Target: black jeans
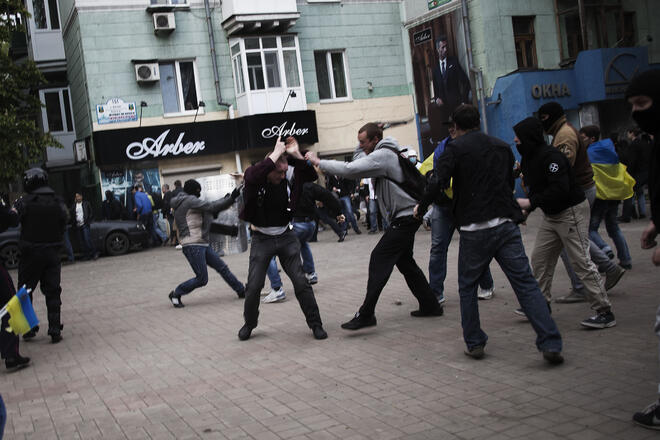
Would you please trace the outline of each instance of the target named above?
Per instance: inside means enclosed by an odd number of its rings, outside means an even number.
[[[61,265],[59,252],[62,245],[55,247],[43,247],[21,246],[21,256],[18,271],[18,287],[26,285],[28,289],[34,290],[39,282],[41,290],[45,297],[49,326],[48,334],[60,334],[60,328],[61,286],[60,288],[61,272]]]
[[[253,231],[250,253],[248,278],[245,295],[244,312],[245,323],[254,329],[257,325],[259,313],[260,293],[264,285],[267,268],[273,256],[277,255],[284,271],[292,281],[296,297],[305,316],[307,324],[311,328],[322,325],[319,311],[312,288],[307,281],[302,267],[299,242],[294,232],[289,229],[284,233],[277,236],[269,236]]]
[[[368,270],[369,274],[366,297],[359,311],[360,315],[367,317],[374,316],[376,303],[392,272],[395,265],[404,277],[409,288],[418,301],[421,310],[430,311],[439,307],[438,302],[424,274],[413,258],[413,250],[415,234],[422,222],[410,216],[393,220],[374,249],[371,254]]]

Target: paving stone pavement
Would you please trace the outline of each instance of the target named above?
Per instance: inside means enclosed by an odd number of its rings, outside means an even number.
[[[417,305],[402,276],[395,270],[376,307],[378,326],[356,332],[343,331],[338,325],[352,317],[364,298],[369,253],[381,235],[350,234],[342,244],[331,231],[322,232],[312,247],[320,281],[314,289],[329,339],[314,341],[294,297],[290,281],[283,276],[288,299],[282,303],[261,305],[260,324],[249,341],[240,342],[236,334],[242,323],[242,303],[217,274],[211,272],[209,284],[184,298],[185,309],[173,309],[167,298],[170,289],[193,274],[180,251],[167,247],[62,267],[64,341],[52,346],[43,329],[33,342],[21,342],[21,351],[34,360],[30,367],[13,373],[0,372],[0,391],[8,407],[7,439],[352,439],[634,439],[657,438],[657,433],[634,426],[630,416],[655,399],[659,346],[653,331],[660,273],[650,262],[650,252],[639,249],[639,237],[645,224],[640,221],[622,225],[632,253],[634,267],[610,293],[618,325],[608,330],[588,331],[578,323],[591,314],[586,304],[555,305],[552,311],[564,338],[566,363],[556,368],[545,364],[534,346],[535,336],[529,324],[512,313],[518,302],[497,264],[491,265],[496,289],[494,300],[480,302],[482,325],[490,337],[485,359],[476,362],[463,354],[456,272],[458,233],[450,247],[445,316],[418,320],[408,315]],[[430,233],[420,229],[414,250],[418,263],[427,273]],[[248,252],[223,258],[240,279],[247,279]],[[526,248],[530,253],[540,216],[536,212],[522,229]],[[554,290],[556,297],[569,292],[567,277],[560,262],[555,278]],[[46,318],[43,297],[37,293],[34,307],[42,320]]]

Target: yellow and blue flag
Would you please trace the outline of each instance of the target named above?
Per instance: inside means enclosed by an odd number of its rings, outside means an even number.
[[[633,188],[636,182],[634,178],[626,171],[626,166],[621,163],[615,150],[614,145],[610,139],[603,139],[590,145],[587,151],[592,167],[597,191],[596,198],[603,200],[624,200],[633,196]]]
[[[0,310],[0,316],[4,316],[7,312],[10,316],[9,321],[9,327],[5,330],[21,335],[26,333],[39,323],[30,300],[29,293],[24,285],[10,300],[2,310]]]

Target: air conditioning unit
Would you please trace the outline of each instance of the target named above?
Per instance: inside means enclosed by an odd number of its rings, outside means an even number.
[[[173,12],[161,12],[159,13],[153,13],[153,17],[154,29],[155,33],[164,32],[171,32],[176,29],[175,22],[175,17]]]
[[[150,82],[157,81],[160,79],[158,63],[137,63],[133,66],[135,66],[136,79],[139,82]]]

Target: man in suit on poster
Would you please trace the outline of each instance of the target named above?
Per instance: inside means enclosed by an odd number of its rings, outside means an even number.
[[[433,84],[434,94],[433,103],[439,106],[444,106],[445,111],[450,115],[460,104],[469,103],[469,95],[471,88],[470,81],[468,77],[455,56],[448,56],[448,41],[446,36],[441,36],[436,41],[436,47],[439,57],[439,62],[433,69]]]

